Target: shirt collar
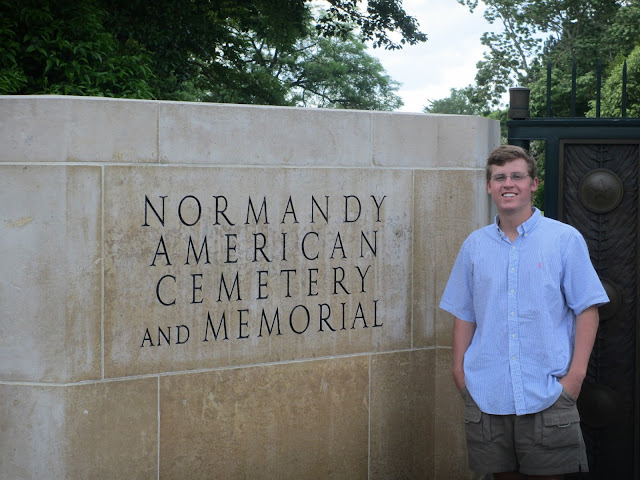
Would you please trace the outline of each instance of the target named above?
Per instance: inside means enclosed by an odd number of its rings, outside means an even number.
[[[541,213],[539,209],[535,207],[532,207],[532,215],[522,224],[517,228],[518,233],[521,235],[530,233],[535,227],[538,223],[541,217]],[[497,214],[494,219],[494,223],[498,232],[498,233],[501,238],[506,236],[499,226],[499,217]]]

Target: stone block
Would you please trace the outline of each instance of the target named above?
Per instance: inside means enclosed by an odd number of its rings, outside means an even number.
[[[392,167],[437,168],[483,168],[488,153],[498,145],[500,126],[499,121],[473,116],[383,113],[377,112],[372,114],[373,128],[373,157],[375,166]]]
[[[412,178],[411,171],[393,170],[371,171],[365,176],[360,170],[173,167],[157,168],[105,167],[105,377],[110,377],[282,361],[410,347],[410,285]]]
[[[372,114],[373,146],[372,145],[374,165],[384,167],[412,167],[425,168],[434,166],[437,162],[438,136],[438,117],[433,115],[415,114],[402,114],[377,112]]]
[[[0,384],[0,479],[42,479],[46,478],[59,479],[67,478],[65,459],[66,447],[65,440],[65,389],[56,386],[41,387],[11,384]]]
[[[477,116],[459,115],[438,115],[438,144],[436,166],[440,168],[475,168],[484,169],[488,154],[499,145],[500,135],[500,122]]]
[[[443,170],[439,171],[415,171],[415,187],[414,222],[415,226],[414,251],[413,347],[421,347],[435,345],[451,345],[452,315],[437,308],[442,294],[460,247],[468,235],[474,230],[489,223],[489,198],[484,187],[484,170]]]
[[[371,398],[370,430],[371,444],[370,478],[375,479],[400,478],[433,478],[435,467],[434,452],[439,439],[434,430],[436,413],[435,406],[435,349],[387,353],[372,355],[371,366],[370,394]]]
[[[467,479],[476,478],[468,468],[464,422],[464,402],[454,383],[451,371],[452,359],[452,348],[436,348],[436,356],[435,391],[436,389],[435,407],[437,414],[435,418],[435,436],[437,440],[434,447],[435,465],[435,478],[447,479],[451,478],[460,479]]]
[[[158,378],[148,378],[116,382],[90,383],[63,387],[30,385],[0,384],[0,479],[38,479],[42,478],[61,479],[140,479],[157,478],[158,412]]]
[[[368,450],[368,356],[304,362],[160,377],[160,478],[185,480],[218,478],[287,479],[366,479]]]
[[[0,254],[2,261],[0,272],[0,304],[2,308],[0,319],[0,379],[18,381],[67,382],[99,378],[101,373],[101,168],[88,166],[20,166],[0,165],[0,203],[2,210],[0,221]]]
[[[0,96],[0,143],[3,147],[0,156],[0,162],[157,162],[158,102],[87,97],[59,96]]]
[[[142,479],[157,478],[158,462],[158,378],[143,378],[132,380],[75,385],[67,388],[65,410],[67,438],[66,444],[67,448],[65,459],[67,466],[67,479]]]
[[[284,107],[250,106],[215,104],[161,102],[160,107],[159,134],[160,162],[178,164],[300,166],[332,165],[337,166],[371,166],[371,120],[369,113],[343,110],[308,109]]]

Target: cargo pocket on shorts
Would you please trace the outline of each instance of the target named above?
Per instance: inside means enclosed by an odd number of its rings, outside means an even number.
[[[542,413],[543,422],[542,437],[542,445],[549,448],[557,448],[579,444],[581,436],[580,421],[579,413],[574,402],[573,406],[558,408],[558,402]]]
[[[481,411],[467,391],[463,391],[463,397],[465,401],[464,418],[467,441],[471,443],[480,443],[484,441],[483,424],[483,416]]]

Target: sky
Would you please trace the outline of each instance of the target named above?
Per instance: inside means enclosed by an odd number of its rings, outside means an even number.
[[[456,0],[403,0],[403,7],[406,13],[416,18],[420,25],[420,29],[428,35],[428,41],[414,46],[405,46],[400,50],[391,51],[370,48],[369,53],[380,60],[386,71],[392,78],[402,84],[397,94],[402,97],[405,105],[397,111],[412,112],[421,112],[428,101],[448,97],[452,88],[462,88],[474,83],[477,62],[482,59],[484,48],[479,41],[483,33],[497,29],[499,25],[490,25],[482,16],[482,4],[471,14],[466,6],[459,5]]]

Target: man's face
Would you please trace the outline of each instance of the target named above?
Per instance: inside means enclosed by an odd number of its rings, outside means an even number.
[[[528,174],[527,161],[523,158],[519,158],[508,162],[501,166],[492,165],[492,177],[487,184],[487,190],[495,204],[499,213],[514,213],[530,210],[532,202],[532,196],[538,187],[538,178],[532,179]],[[514,180],[511,176],[516,175],[526,176],[519,180]],[[500,176],[508,176],[501,181]]]

